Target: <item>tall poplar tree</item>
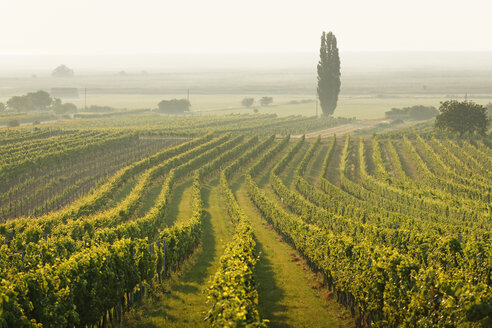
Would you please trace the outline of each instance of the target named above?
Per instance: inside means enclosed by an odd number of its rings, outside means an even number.
[[[321,37],[320,58],[317,68],[318,76],[318,86],[317,90],[321,108],[322,108],[323,114],[327,116],[333,114],[337,104],[341,84],[340,79],[340,63],[339,52],[337,46],[337,41],[335,35],[331,32],[327,33],[323,32]]]

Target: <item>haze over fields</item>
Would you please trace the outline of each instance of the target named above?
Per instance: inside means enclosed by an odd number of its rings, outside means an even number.
[[[322,30],[331,30],[336,34],[341,57],[342,87],[337,115],[365,118],[381,117],[385,111],[395,106],[420,104],[437,106],[443,98],[471,98],[486,104],[492,98],[492,35],[484,32],[492,30],[489,3],[481,0],[468,1],[466,6],[459,2],[439,0],[430,2],[422,0],[405,3],[386,0],[337,2],[307,0],[302,3],[275,0],[266,2],[257,0],[241,3],[220,0],[206,1],[186,1],[170,4],[162,1],[144,0],[136,4],[132,1],[101,1],[90,0],[82,2],[49,0],[1,3],[0,10],[7,14],[0,22],[0,28],[4,31],[0,53],[0,101],[4,102],[12,96],[41,89],[48,91],[57,87],[79,88],[79,94],[87,92],[89,104],[107,105],[122,108],[153,108],[163,98],[172,96],[183,97],[190,88],[193,111],[215,110],[233,112],[244,96],[274,96],[275,109],[264,109],[287,115],[299,113],[309,115],[315,114],[314,104],[285,108],[280,105],[299,100],[315,100],[316,66],[319,55],[319,37]],[[70,79],[53,79],[50,72],[62,63],[75,71],[75,77]],[[80,97],[72,101],[78,106],[86,104]]]
[[[87,104],[106,105],[121,108],[153,108],[160,100],[171,97],[184,97],[190,88],[192,111],[244,112],[239,103],[246,96],[260,97],[268,94],[274,97],[274,107],[267,108],[262,112],[274,112],[284,115],[296,114],[315,115],[315,98],[317,53],[314,49],[312,53],[259,53],[231,53],[128,55],[4,55],[0,56],[0,101],[4,101],[13,96],[42,89],[48,91],[55,87],[79,88],[80,98],[67,100],[80,107],[85,105],[83,94],[87,87]],[[388,110],[393,107],[423,104],[437,106],[442,99],[468,97],[484,104],[492,100],[492,53],[486,52],[342,52],[342,87],[337,115],[364,118],[380,118]],[[75,71],[74,78],[51,78],[52,69],[63,63]],[[282,106],[292,101],[310,99],[312,104],[303,104]]]

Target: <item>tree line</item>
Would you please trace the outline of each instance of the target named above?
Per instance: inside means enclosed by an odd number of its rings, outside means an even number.
[[[7,100],[6,104],[0,103],[0,112],[8,110],[19,112],[42,111],[47,111],[51,110],[58,114],[72,113],[77,111],[77,107],[71,103],[63,103],[60,99],[51,97],[49,93],[42,90],[34,92],[30,92],[24,95],[18,96],[14,96]]]

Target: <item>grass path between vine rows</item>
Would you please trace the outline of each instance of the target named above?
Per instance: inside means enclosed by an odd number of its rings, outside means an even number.
[[[304,178],[313,185],[319,185],[320,176],[325,156],[328,151],[331,144],[330,142],[325,142],[323,140],[320,146],[313,156],[313,157],[308,164],[306,169],[306,173],[304,174]]]
[[[200,248],[184,266],[181,277],[174,277],[172,283],[167,282],[166,292],[155,298],[147,298],[141,307],[137,308],[121,326],[125,327],[151,328],[156,327],[210,327],[209,322],[203,321],[209,309],[206,292],[211,276],[215,274],[225,246],[231,240],[233,229],[230,219],[223,206],[222,198],[217,178],[204,187],[203,194],[205,212],[203,221],[202,242]],[[189,197],[185,195],[180,197],[180,202],[189,203]],[[178,187],[189,191],[188,183],[184,183]],[[179,204],[178,209],[189,204]]]
[[[261,216],[249,198],[244,181],[244,176],[233,185],[238,202],[252,222],[258,249],[261,253],[260,259],[256,266],[256,277],[258,285],[259,301],[259,310],[262,318],[270,320],[269,327],[349,327],[355,325],[349,314],[334,301],[328,298],[329,293],[320,284],[318,279],[306,265],[294,248],[282,241],[278,234],[266,222]]]
[[[173,189],[173,194],[170,202],[167,209],[166,213],[166,217],[165,221],[167,226],[172,226],[177,223],[185,221],[191,217],[192,213],[192,201],[191,197],[192,187],[192,179],[190,178],[186,180],[178,183]]]

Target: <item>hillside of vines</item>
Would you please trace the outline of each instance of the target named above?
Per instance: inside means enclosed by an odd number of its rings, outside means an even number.
[[[152,119],[144,116],[59,122],[36,127],[20,127],[0,130],[0,327],[140,327],[150,318],[147,326],[260,327],[302,326],[319,327],[492,327],[492,150],[487,141],[458,139],[432,132],[427,126],[379,133],[305,138],[306,134],[350,123],[350,119],[292,116],[279,118],[274,115],[231,115],[203,117],[163,117]],[[193,281],[194,285],[185,294],[178,284]],[[318,278],[317,288],[308,285]]]

